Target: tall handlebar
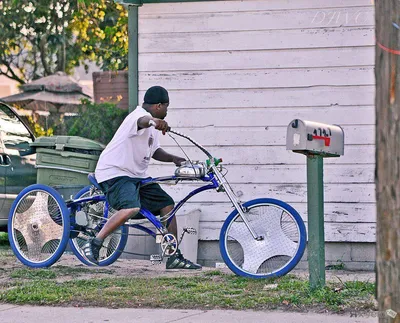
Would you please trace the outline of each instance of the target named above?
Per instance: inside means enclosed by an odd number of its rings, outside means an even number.
[[[199,144],[194,140],[188,136],[179,132],[175,131],[173,131],[169,126],[167,131],[184,138],[188,140],[194,144],[197,147],[211,159],[213,158],[211,154],[202,146]],[[149,123],[148,123],[150,127],[153,126],[155,127],[156,125],[155,121],[151,120],[149,120]]]

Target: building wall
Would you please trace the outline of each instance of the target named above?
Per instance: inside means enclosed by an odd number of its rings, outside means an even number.
[[[128,71],[107,71],[103,72],[93,72],[93,81],[94,103],[102,103],[107,102],[116,103],[118,108],[127,110],[129,108],[128,91],[129,93],[128,82]]]
[[[227,178],[238,195],[244,201],[259,197],[270,197],[284,200],[297,209],[307,222],[305,157],[285,150],[286,128],[290,121],[297,118],[341,125],[345,132],[345,156],[324,160],[325,213],[325,234],[327,243],[370,243],[375,242],[376,213],[375,206],[374,165],[375,118],[374,101],[374,9],[370,0],[269,0],[263,1],[248,0],[244,1],[217,1],[145,5],[139,9],[139,98],[143,98],[146,89],[156,83],[169,89],[171,102],[167,119],[171,126],[189,135],[207,147],[217,157],[222,157],[229,172]],[[219,229],[232,208],[224,194],[211,191],[199,195],[186,205],[183,212],[198,208],[202,211],[199,239],[203,241],[218,241]],[[198,185],[184,184],[165,188],[177,200]],[[152,176],[173,174],[174,166],[155,163],[150,170]],[[166,135],[161,142],[166,150],[183,156],[182,150]],[[192,159],[204,160],[205,156],[182,140],[178,140]]]
[[[14,94],[18,93],[18,87],[17,87],[19,83],[8,78],[2,75],[0,75],[0,98],[8,96]]]

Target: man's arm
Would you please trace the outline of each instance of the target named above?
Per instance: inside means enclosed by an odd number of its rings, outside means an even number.
[[[171,162],[175,163],[176,166],[180,166],[183,161],[185,161],[185,159],[181,157],[170,154],[165,151],[161,148],[158,148],[154,153],[152,157],[156,160],[158,161],[167,162]]]
[[[151,127],[150,126],[148,121],[152,120],[156,123],[155,128],[163,132],[164,136],[169,127],[167,122],[161,119],[154,118],[149,116],[144,116],[140,118],[137,120],[138,130]]]

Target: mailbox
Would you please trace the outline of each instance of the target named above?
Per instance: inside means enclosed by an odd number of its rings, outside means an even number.
[[[297,119],[296,119],[289,123],[287,130],[286,145],[287,150],[291,150],[298,153],[302,153],[306,155],[320,155],[324,157],[337,157],[344,154],[344,133],[342,128],[337,125],[332,125]]]

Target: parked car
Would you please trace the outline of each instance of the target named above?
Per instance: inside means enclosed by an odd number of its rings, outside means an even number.
[[[35,141],[35,137],[27,125],[21,119],[13,109],[0,101],[0,231],[6,231],[7,225],[8,215],[12,204],[19,192],[26,187],[36,182],[37,171],[35,167],[36,159],[36,155],[35,150],[31,148],[29,144]]]

